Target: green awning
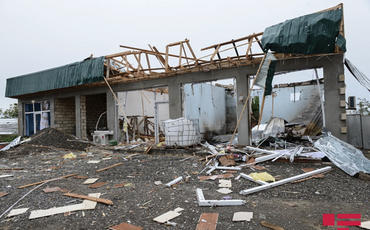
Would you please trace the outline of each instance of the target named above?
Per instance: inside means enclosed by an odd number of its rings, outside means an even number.
[[[8,97],[15,97],[28,94],[51,90],[64,88],[76,86],[94,82],[102,81],[104,74],[104,57],[85,59],[84,61],[72,63],[67,65],[29,74],[7,79],[6,91],[5,96]]]
[[[276,25],[271,26],[265,29],[262,39],[262,46],[265,51],[271,50],[280,53],[307,54],[334,53],[336,44],[344,53],[346,50],[344,37],[339,34],[339,30],[342,17],[342,8],[338,9],[315,13],[292,19]]]

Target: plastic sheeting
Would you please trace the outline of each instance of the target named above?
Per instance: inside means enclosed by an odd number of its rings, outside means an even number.
[[[330,160],[332,162],[338,167],[344,171],[348,174],[352,176],[360,172],[362,172],[370,174],[370,161],[364,156],[362,152],[351,145],[347,143],[340,140],[329,133],[327,136],[321,138],[314,143],[314,146],[324,153]]]
[[[272,82],[275,71],[276,63],[276,58],[273,54],[269,53],[267,53],[263,63],[262,64],[261,68],[256,80],[255,85],[256,85],[264,89],[264,95],[271,95],[272,89]]]
[[[262,39],[262,46],[265,51],[271,50],[280,53],[310,54],[331,53],[335,52],[335,44],[344,52],[346,51],[345,44],[346,42],[344,37],[339,34],[339,30],[342,17],[342,9],[337,9],[328,11],[315,13],[295,18],[276,25],[271,26],[265,29]]]
[[[85,60],[80,62],[77,62],[63,66],[50,69],[38,72],[7,79],[6,92],[6,97],[16,97],[22,95],[57,89],[71,87],[104,80],[103,79],[104,73],[104,57],[99,57]]]

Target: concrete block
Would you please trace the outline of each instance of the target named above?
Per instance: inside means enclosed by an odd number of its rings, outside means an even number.
[[[347,116],[346,117],[346,113],[342,113],[341,116],[341,120],[346,120]]]
[[[340,107],[345,108],[346,106],[346,104],[345,100],[340,100]]]
[[[338,77],[338,81],[340,82],[344,82],[345,81],[345,77],[344,74],[340,74]]]
[[[341,87],[340,89],[339,87],[339,94],[341,95],[345,95],[345,87]]]
[[[341,127],[341,132],[342,134],[346,134],[347,132],[347,127]]]

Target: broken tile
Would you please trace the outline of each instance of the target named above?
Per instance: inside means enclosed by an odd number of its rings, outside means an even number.
[[[231,188],[232,187],[231,182],[231,180],[227,180],[221,179],[219,181],[219,187],[226,188]]]
[[[86,179],[89,177],[87,176],[78,175],[73,178],[80,179]]]
[[[181,213],[179,213],[185,209],[179,208],[174,209],[176,210],[169,211],[153,219],[155,221],[159,223],[164,223],[181,215]]]
[[[202,213],[199,219],[198,223],[196,227],[196,230],[215,230],[216,228],[219,214],[217,213]]]
[[[59,187],[46,187],[46,188],[42,190],[46,193],[61,191],[63,190]]]
[[[90,178],[86,180],[82,183],[85,184],[92,184],[96,182],[99,178]]]
[[[123,222],[122,224],[121,222],[121,224],[110,227],[110,229],[115,230],[141,230],[144,228],[136,226]]]
[[[228,194],[232,192],[233,191],[228,188],[221,188],[217,190],[216,191],[222,194]]]
[[[112,187],[115,188],[120,188],[124,187],[126,183],[122,183],[120,184],[116,184]]]
[[[8,217],[10,217],[22,214],[26,212],[29,208],[21,208],[17,209],[12,209],[7,216]]]
[[[8,193],[4,192],[0,192],[0,197],[2,197],[8,195]]]
[[[92,188],[98,188],[103,186],[108,183],[106,182],[98,182],[93,184],[92,184],[87,187]]]
[[[222,166],[234,166],[235,164],[235,163],[234,159],[232,159],[226,156],[222,156],[218,159]]]
[[[235,212],[233,216],[232,222],[233,221],[250,221],[253,217],[253,212]]]

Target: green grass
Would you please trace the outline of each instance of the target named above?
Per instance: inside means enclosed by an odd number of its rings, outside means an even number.
[[[11,134],[9,135],[0,135],[0,142],[10,142],[17,137],[19,136],[15,134]]]

